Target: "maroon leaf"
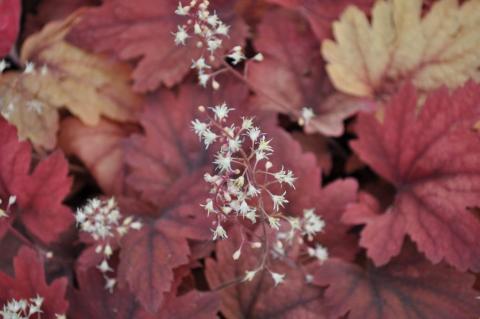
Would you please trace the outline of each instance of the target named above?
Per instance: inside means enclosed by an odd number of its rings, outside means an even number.
[[[79,290],[71,290],[69,293],[69,299],[71,303],[68,314],[68,318],[77,319],[83,319],[87,318],[94,319],[103,319],[107,318],[116,319],[153,319],[155,317],[146,313],[142,308],[135,298],[127,289],[117,288],[111,293],[104,288],[104,279],[97,270],[92,270],[87,272],[81,272],[77,274],[79,285]]]
[[[133,75],[135,83],[134,89],[142,92],[155,90],[162,84],[170,87],[181,81],[184,76],[189,72],[192,60],[200,57],[205,49],[196,48],[196,41],[189,41],[186,47],[177,47],[174,43],[174,39],[171,33],[177,30],[177,25],[182,25],[186,23],[184,17],[179,17],[174,13],[178,4],[178,0],[168,0],[160,2],[156,0],[142,0],[133,2],[129,0],[112,0],[104,3],[101,7],[88,10],[84,16],[83,20],[71,34],[69,38],[77,44],[99,52],[109,52],[124,60],[139,60]],[[215,2],[213,8],[225,23],[231,25],[230,37],[225,39],[223,46],[227,51],[234,46],[243,44],[246,34],[246,27],[233,11],[234,7],[230,1],[223,0]],[[218,58],[217,65],[221,62]]]
[[[480,223],[466,208],[480,205],[480,142],[478,134],[471,129],[480,117],[480,90],[477,85],[469,84],[449,95],[446,89],[439,90],[430,95],[418,112],[416,90],[410,85],[405,86],[391,101],[387,106],[384,120],[381,124],[373,114],[362,114],[359,118],[357,129],[359,139],[352,142],[352,146],[361,159],[396,187],[397,191],[394,201],[384,214],[372,217],[375,213],[366,213],[369,218],[362,233],[361,245],[368,249],[368,254],[378,266],[388,262],[391,257],[399,253],[403,238],[407,234],[417,243],[418,247],[432,262],[437,263],[444,259],[460,270],[480,270]]]
[[[153,225],[144,225],[142,230],[130,233],[123,242],[120,256],[121,260],[119,267],[119,277],[122,282],[126,282],[145,308],[152,313],[157,312],[163,301],[164,293],[170,291],[173,280],[173,269],[188,262],[189,247],[185,238],[177,235],[175,229],[170,228],[160,220]]]
[[[0,235],[5,229],[5,223],[11,223],[16,217],[20,218],[30,232],[41,240],[48,243],[56,240],[61,233],[68,229],[73,221],[73,216],[68,208],[61,203],[69,191],[71,182],[67,175],[68,171],[68,164],[61,153],[57,152],[39,163],[30,176],[29,174],[31,159],[31,150],[29,144],[25,142],[18,142],[16,130],[0,118],[0,196],[3,202],[8,202],[9,196],[17,196],[17,203],[13,208],[9,217],[6,221],[1,221]]]
[[[480,305],[477,299],[478,293],[471,288],[474,281],[473,276],[456,272],[446,265],[439,265],[433,266],[420,255],[408,252],[397,258],[385,267],[377,268],[370,265],[365,269],[338,259],[330,259],[314,273],[314,283],[321,285],[329,285],[325,295],[325,303],[329,310],[329,318],[338,318],[348,313],[348,319],[385,319],[389,318],[402,319],[468,319],[476,317],[480,311]]]
[[[3,273],[0,273],[0,306],[13,299],[28,299],[39,296],[45,299],[44,300],[41,308],[43,312],[42,315],[46,318],[55,318],[55,314],[64,314],[68,307],[68,303],[64,297],[66,292],[67,284],[66,278],[56,279],[48,286],[46,282],[43,261],[34,251],[25,247],[20,249],[18,254],[14,261],[15,277],[12,278]]]

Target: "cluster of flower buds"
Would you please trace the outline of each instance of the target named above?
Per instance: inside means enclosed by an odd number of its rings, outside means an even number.
[[[42,309],[41,309],[44,299],[38,296],[29,300],[22,299],[18,300],[14,299],[11,300],[5,304],[0,312],[1,318],[8,319],[18,319],[41,318]]]
[[[263,241],[252,243],[252,247],[264,249],[264,256],[256,269],[246,272],[245,280],[252,280],[257,272],[264,269],[270,271],[267,266],[269,254],[278,255],[280,250],[295,239],[300,240],[306,236],[308,240],[312,240],[315,235],[323,230],[325,222],[315,214],[313,209],[305,210],[303,218],[291,218],[281,212],[288,201],[286,197],[287,192],[284,187],[294,188],[296,178],[291,170],[287,170],[283,166],[278,169],[273,169],[273,164],[268,160],[274,151],[268,138],[259,128],[254,125],[252,118],[242,118],[241,124],[227,124],[228,115],[233,110],[224,103],[210,108],[211,112],[207,112],[204,106],[199,106],[199,111],[207,114],[208,121],[204,122],[197,119],[191,122],[193,129],[207,148],[214,144],[219,145],[213,162],[216,168],[216,174],[212,175],[208,173],[204,174],[204,179],[211,187],[210,192],[211,196],[201,205],[205,210],[207,214],[215,216],[212,240],[227,239],[228,235],[224,225],[228,223],[233,224],[242,224],[243,220],[248,221],[252,224],[261,224],[264,230]],[[280,284],[286,275],[270,272],[275,284]],[[267,231],[272,232],[277,232],[276,244],[267,242],[271,236],[267,235]],[[240,259],[243,243],[233,255],[234,259]],[[285,232],[280,225],[288,223],[289,229]],[[277,188],[277,192],[273,192],[273,188]]]
[[[124,218],[120,212],[117,203],[113,197],[107,200],[92,199],[83,207],[78,209],[76,213],[76,222],[81,231],[88,233],[96,242],[95,253],[103,255],[103,260],[97,267],[102,273],[106,281],[105,289],[112,291],[116,283],[116,279],[106,275],[113,271],[108,262],[120,238],[127,234],[129,230],[137,230],[141,229],[142,225],[140,221],[135,221],[131,216]]]
[[[212,88],[216,89],[220,88],[220,84],[215,80],[215,76],[226,71],[226,68],[215,71],[212,70],[212,66],[208,64],[217,59],[216,53],[222,46],[223,41],[228,35],[230,26],[226,24],[217,16],[216,12],[209,10],[210,1],[206,0],[191,0],[188,5],[184,5],[180,2],[175,12],[178,15],[186,18],[186,23],[182,25],[177,25],[177,31],[173,32],[175,45],[185,45],[187,40],[193,36],[196,42],[196,47],[204,49],[205,53],[198,58],[192,61],[191,68],[197,70],[199,84],[205,88],[210,80]],[[235,65],[246,59],[242,46],[236,46],[225,56],[221,56],[220,59],[229,58],[234,66]],[[258,54],[253,59],[256,61],[264,60],[262,54]],[[204,55],[208,56],[206,61]]]
[[[5,218],[7,218],[9,215],[10,210],[12,206],[16,203],[16,196],[10,195],[8,201],[6,208],[4,209],[0,207],[0,219]],[[2,199],[0,199],[0,206],[2,203]]]

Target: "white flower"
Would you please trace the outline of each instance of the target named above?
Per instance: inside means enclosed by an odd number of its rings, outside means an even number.
[[[206,129],[203,133],[202,135],[204,142],[206,148],[209,149],[208,148],[211,144],[215,142],[215,141],[218,137],[216,134],[209,129]]]
[[[321,263],[322,263],[327,260],[329,256],[327,248],[317,244],[315,248],[308,247],[308,252],[309,256],[317,258]]]
[[[23,73],[28,74],[30,74],[34,72],[35,70],[35,64],[32,62],[27,62]]]
[[[234,260],[238,260],[240,258],[241,254],[241,246],[240,248],[236,250],[232,256],[232,257]]]
[[[185,45],[186,39],[190,37],[183,26],[177,26],[178,30],[177,32],[173,33],[173,34],[175,37],[175,44],[178,45]]]
[[[242,61],[243,60],[247,59],[246,58],[242,50],[242,47],[240,46],[235,46],[232,51],[228,56],[228,57],[232,59],[232,64],[235,65]]]
[[[181,16],[185,16],[188,15],[190,8],[190,6],[182,6],[181,2],[179,2],[177,9],[175,11],[176,14]]]
[[[196,118],[193,122],[192,120],[192,127],[194,132],[201,138],[203,134],[208,127],[208,124],[203,122],[201,122],[197,119]]]
[[[254,61],[259,62],[263,61],[264,59],[264,57],[262,53],[257,53],[253,58]]]
[[[272,280],[273,278],[274,282],[275,286],[276,286],[281,283],[284,282],[285,274],[275,273],[276,272],[271,272]]]
[[[260,191],[251,184],[249,184],[248,187],[247,192],[247,196],[250,197],[256,197],[259,193],[260,195]]]
[[[231,137],[228,141],[228,148],[230,152],[234,153],[240,150],[242,143],[239,137],[238,136],[232,139]]]
[[[213,240],[217,240],[217,238],[226,239],[228,238],[228,236],[225,230],[220,223],[219,223],[213,232]]]
[[[273,209],[276,211],[278,211],[279,207],[284,207],[284,204],[289,202],[286,200],[284,196],[285,196],[286,192],[284,191],[285,192],[281,195],[273,195],[272,193],[271,197],[273,202]]]
[[[228,31],[229,33],[230,26],[229,26],[225,24],[220,22],[217,26],[215,32],[215,33],[219,35],[228,36]]]
[[[275,217],[269,216],[268,219],[269,223],[271,228],[278,230],[279,230],[280,226],[280,219]]]
[[[261,132],[258,127],[253,127],[248,130],[249,139],[250,138],[252,142],[256,142],[259,137],[261,134]]]
[[[308,240],[312,240],[314,235],[315,235],[323,230],[325,226],[325,221],[323,221],[320,217],[316,215],[313,208],[311,209],[305,209],[303,213],[304,213],[303,231],[302,234],[308,236]]]
[[[222,40],[220,39],[213,38],[208,40],[207,41],[208,51],[212,52],[211,53],[211,54],[221,46],[222,42]]]
[[[262,136],[260,140],[259,144],[257,148],[257,150],[263,152],[267,153],[271,153],[273,152],[273,148],[270,145],[271,140],[266,140],[266,137],[264,136]]]
[[[256,208],[253,208],[244,216],[248,219],[254,224],[256,223],[256,219],[258,216],[256,213]]]
[[[275,173],[274,174],[274,178],[280,183],[286,183],[290,186],[294,188],[294,182],[296,179],[294,176],[292,171],[291,170],[285,171],[283,167],[283,165],[281,169],[279,172]]]
[[[200,206],[202,207],[207,211],[207,215],[209,215],[211,213],[216,213],[215,209],[214,208],[212,199],[207,199],[206,203],[203,205]]]
[[[208,16],[206,20],[209,25],[213,27],[214,27],[219,23],[219,19],[216,13],[213,14],[209,16]]]
[[[250,207],[244,199],[240,205],[239,210],[238,210],[242,216],[246,216],[249,211],[250,211]]]
[[[198,23],[195,23],[194,26],[194,33],[197,35],[201,35],[202,33],[202,29]]]
[[[315,115],[313,109],[308,107],[303,107],[301,111],[301,115],[304,121],[304,123],[308,123]]]
[[[214,163],[220,171],[221,172],[231,171],[231,164],[232,158],[230,153],[224,153],[220,152],[216,154],[215,158]]]
[[[194,69],[198,69],[196,70],[202,71],[203,69],[212,68],[206,62],[203,56],[196,60],[192,60],[192,64],[191,68]]]
[[[209,79],[210,79],[210,75],[208,74],[202,73],[204,72],[199,72],[198,75],[198,79],[199,83],[202,87],[206,87],[207,84]]]
[[[220,105],[217,105],[211,108],[214,114],[215,119],[221,121],[227,118],[230,111],[234,110],[226,105],[226,103],[224,103]]]
[[[107,260],[104,259],[97,267],[102,273],[110,272],[114,271],[113,270],[109,265],[107,261]]]
[[[242,117],[242,130],[250,130],[248,129],[252,128],[253,124],[253,119],[251,118]]]
[[[7,67],[8,68],[10,66],[8,62],[7,62],[3,59],[1,60],[0,61],[0,73],[3,73]]]
[[[253,270],[251,271],[247,271],[245,272],[244,281],[251,281],[253,280],[255,276],[258,271],[259,270]]]
[[[117,280],[113,278],[106,278],[105,277],[106,281],[104,288],[110,292],[111,293],[112,293],[115,286],[117,282]]]

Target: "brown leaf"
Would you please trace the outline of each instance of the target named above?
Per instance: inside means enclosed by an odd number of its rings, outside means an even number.
[[[422,0],[405,1],[395,0],[393,1],[378,1],[373,9],[371,23],[361,10],[353,6],[349,7],[333,25],[335,41],[325,40],[322,45],[322,53],[328,63],[327,70],[334,85],[340,91],[358,96],[376,96],[391,92],[405,79],[411,78],[416,87],[422,91],[428,91],[445,85],[453,89],[463,84],[470,78],[479,78],[480,56],[480,1],[468,1],[459,6],[458,0],[445,0],[437,1],[422,19]]]
[[[55,144],[55,134],[58,127],[56,109],[64,107],[82,120],[86,125],[95,125],[99,123],[101,115],[119,121],[131,121],[135,119],[140,98],[131,92],[129,84],[130,68],[101,56],[89,54],[64,41],[64,37],[78,20],[80,12],[76,12],[63,21],[51,22],[40,32],[29,37],[24,43],[21,54],[21,58],[24,63],[33,62],[37,68],[34,72],[26,73],[10,73],[3,75],[0,79],[0,88],[3,98],[0,108],[5,117],[9,118],[11,122],[17,126],[22,137],[31,139],[36,145],[47,148],[52,148]]]

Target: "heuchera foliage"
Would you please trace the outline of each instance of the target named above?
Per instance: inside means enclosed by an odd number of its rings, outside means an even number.
[[[479,36],[480,0],[182,0],[0,0],[0,318],[68,319],[208,319],[212,318],[347,319],[472,319],[480,317],[480,48]]]

